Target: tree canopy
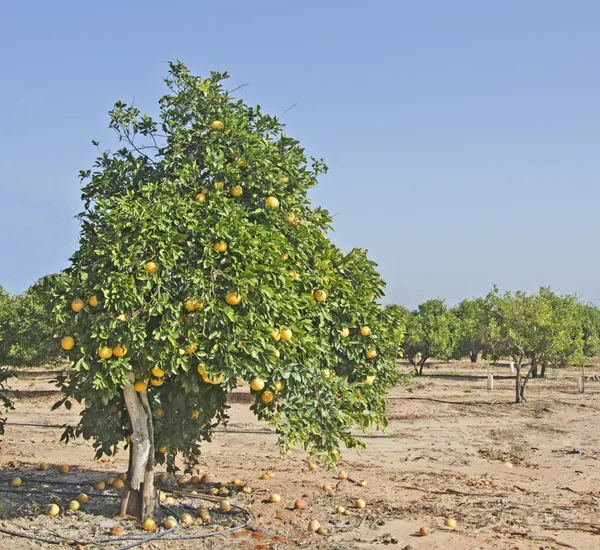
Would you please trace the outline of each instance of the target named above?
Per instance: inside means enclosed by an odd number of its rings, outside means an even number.
[[[78,435],[92,439],[98,455],[111,454],[131,441],[130,491],[144,494],[144,507],[134,512],[143,517],[152,513],[151,478],[139,472],[152,471],[155,460],[174,471],[176,455],[182,455],[189,471],[199,460],[201,440],[210,439],[216,426],[227,419],[226,395],[241,378],[249,383],[256,400],[251,407],[258,417],[275,425],[283,451],[297,444],[329,463],[340,458],[339,442],[350,448],[362,444],[351,433],[352,425],[365,429],[374,424],[386,425],[384,395],[398,380],[395,362],[398,346],[387,330],[396,320],[373,300],[382,295],[384,284],[364,249],[342,253],[327,237],[332,219],[326,210],[311,205],[306,193],[327,169],[322,161],[307,157],[299,142],[284,134],[282,122],[232,97],[222,86],[228,74],[213,72],[208,79],[193,76],[181,62],[173,63],[166,82],[169,91],[160,101],[160,118],[156,121],[119,101],[111,112],[111,124],[123,146],[114,152],[102,151],[92,171],[81,171],[83,201],[80,244],[56,286],[56,313],[63,345],[73,363],[69,373],[59,379],[66,407],[73,399],[84,404],[80,425],[64,433],[65,440]]]

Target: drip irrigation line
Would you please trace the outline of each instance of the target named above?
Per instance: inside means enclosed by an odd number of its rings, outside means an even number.
[[[173,532],[179,528],[179,523],[173,527],[162,532],[132,543],[125,546],[119,547],[119,550],[126,550],[154,540],[161,539],[170,533]]]
[[[20,490],[0,489],[0,493],[10,493],[35,494],[41,494],[41,491],[38,489],[24,489]],[[111,494],[101,493],[92,493],[91,495],[94,497],[108,498],[117,499],[121,496]],[[81,493],[81,491],[75,492],[56,491],[52,491],[51,494],[56,495],[60,495],[71,496],[75,495],[79,496]]]
[[[231,429],[214,429],[214,433],[257,435],[277,435],[277,432],[273,430],[253,430]],[[46,424],[11,422],[6,422],[5,425],[10,426],[10,425],[15,426],[34,427],[63,429],[67,427],[67,425]],[[362,439],[367,439],[388,438],[390,437],[383,434],[375,434],[371,435],[361,434],[354,434],[351,436]],[[412,399],[410,398],[404,398],[392,397],[391,399]]]

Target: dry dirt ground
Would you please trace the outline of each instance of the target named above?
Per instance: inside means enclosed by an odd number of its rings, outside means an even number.
[[[213,480],[228,483],[238,477],[254,489],[250,495],[232,490],[231,502],[249,510],[254,519],[249,527],[235,533],[200,539],[144,542],[138,549],[238,548],[259,550],[296,548],[345,549],[397,548],[407,550],[529,550],[574,548],[580,550],[600,549],[600,381],[587,381],[584,394],[577,391],[577,370],[551,371],[547,379],[531,381],[527,403],[513,406],[514,383],[507,365],[493,366],[454,362],[427,366],[425,375],[393,390],[389,397],[389,437],[377,432],[365,440],[368,449],[359,454],[345,451],[342,466],[352,480],[342,481],[323,469],[308,472],[305,453],[299,452],[282,459],[278,455],[275,436],[270,428],[254,419],[243,394],[233,401],[228,432],[216,434],[215,441],[205,445],[200,471],[208,472]],[[4,437],[0,438],[0,528],[50,539],[64,538],[81,542],[106,538],[118,509],[118,491],[96,491],[91,483],[126,470],[126,452],[109,461],[94,461],[92,447],[80,440],[67,446],[58,443],[61,429],[26,424],[54,425],[75,422],[79,411],[49,410],[58,396],[52,394],[47,369],[24,370],[11,385],[19,391]],[[46,517],[30,507],[56,502],[63,507],[82,490],[91,497],[78,512],[63,512],[56,518]],[[244,522],[243,515],[212,512],[215,523],[177,531],[178,536],[205,533]],[[216,503],[177,493],[169,506],[175,513],[202,508],[213,510]],[[0,533],[0,550],[57,547]],[[314,518],[329,530],[326,535],[309,535],[306,525]],[[128,535],[138,536],[144,533],[131,521],[116,518]],[[123,548],[134,541],[111,541],[100,548]],[[25,483],[13,491],[8,481],[18,474]],[[488,369],[496,376],[493,392],[486,388]],[[279,505],[264,502],[271,492],[282,495]],[[297,498],[305,500],[305,510],[293,510],[292,505]],[[356,498],[366,500],[365,510],[352,509]],[[70,472],[62,475],[55,470],[58,464],[69,464]],[[456,529],[443,528],[446,518],[456,518]],[[347,516],[333,513],[339,504],[351,510]],[[275,474],[271,480],[258,479],[265,470]],[[420,527],[430,527],[429,536],[417,536]],[[43,460],[51,466],[44,473],[36,467]],[[586,375],[600,375],[600,367],[589,368]],[[322,491],[324,483],[334,487],[332,494]],[[162,488],[175,488],[171,478]],[[366,479],[366,488],[353,482]],[[58,479],[69,485],[50,484]],[[209,487],[197,486],[200,493]]]

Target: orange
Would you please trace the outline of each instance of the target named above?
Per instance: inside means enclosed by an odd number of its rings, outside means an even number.
[[[287,328],[280,330],[280,332],[281,340],[284,341],[288,342],[292,340],[293,334],[291,329]]]
[[[224,130],[225,126],[223,122],[219,120],[214,120],[210,125],[211,129],[220,131],[223,130]]]
[[[274,382],[274,386],[276,390],[276,391],[280,392],[284,389],[284,385],[282,381],[278,380]]]
[[[370,336],[371,334],[371,328],[367,326],[363,326],[360,328],[360,332],[362,336]]]
[[[162,369],[158,367],[154,367],[151,372],[153,373],[151,374],[158,378],[162,377],[165,375],[165,371]]]
[[[44,513],[48,516],[56,516],[59,514],[60,510],[59,506],[56,504],[51,504],[46,506]]]
[[[327,292],[323,290],[318,290],[314,292],[314,297],[315,301],[320,302],[324,302],[327,298]]]
[[[158,267],[156,263],[154,261],[150,261],[145,264],[144,268],[148,274],[153,274],[157,271]]]
[[[223,374],[221,374],[215,379],[211,379],[207,374],[203,374],[202,377],[204,382],[209,384],[216,385],[217,385],[221,383],[223,379]]]
[[[127,348],[123,346],[119,343],[117,346],[112,349],[112,354],[117,357],[122,357],[126,355],[127,353]]]
[[[147,388],[147,383],[146,381],[138,380],[140,381],[136,381],[134,385],[134,388],[136,392],[144,392]]]
[[[99,356],[104,359],[107,359],[113,356],[113,352],[112,348],[108,346],[103,346],[99,351]]]
[[[72,349],[74,347],[75,343],[74,339],[70,336],[67,336],[61,339],[61,346],[64,350],[68,351]]]
[[[274,395],[272,391],[268,391],[268,390],[264,392],[263,393],[261,397],[261,398],[263,402],[268,403],[274,400]]]
[[[198,202],[205,202],[206,200],[206,195],[203,193],[199,193],[195,195],[195,201]]]
[[[197,345],[193,344],[186,346],[185,350],[185,354],[187,355],[191,355],[192,354],[198,349]]]
[[[164,382],[164,378],[160,377],[161,378],[151,378],[150,380],[150,384],[155,387],[161,386]]]
[[[184,306],[187,311],[192,312],[196,310],[196,300],[194,299],[190,299],[185,302]]]
[[[284,262],[288,260],[289,259],[289,255],[286,253],[282,253],[280,257],[281,261]]]
[[[372,376],[367,376],[363,382],[363,384],[368,385],[372,385],[376,377],[375,375],[370,375]]]
[[[250,383],[250,388],[255,391],[259,391],[263,389],[265,385],[264,381],[260,378],[258,377],[253,378]]]
[[[154,520],[152,519],[146,519],[143,523],[143,529],[146,531],[155,531],[156,529],[156,524]]]
[[[237,305],[241,302],[242,298],[240,294],[236,292],[228,292],[225,298],[225,301],[230,305]]]
[[[224,189],[225,185],[225,183],[226,182],[223,181],[215,183],[215,188],[219,190],[220,190]]]
[[[279,201],[276,197],[272,196],[269,196],[266,200],[266,207],[269,208],[278,208],[279,206]]]
[[[281,337],[279,330],[275,330],[270,333],[270,334],[272,338],[276,341],[279,341]]]
[[[341,332],[342,337],[346,338],[348,337],[350,333],[349,329],[345,327],[345,328],[342,329]]]
[[[223,241],[218,241],[213,244],[213,248],[218,252],[220,253],[226,251],[228,247],[227,243]]]
[[[238,198],[242,196],[243,194],[243,189],[242,187],[238,185],[239,186],[234,186],[231,190],[231,194],[234,198]]]
[[[82,310],[85,306],[85,302],[80,299],[76,299],[72,301],[71,306],[71,307],[74,312],[78,312]]]
[[[366,352],[366,358],[368,359],[372,359],[376,357],[377,356],[377,352],[375,349],[371,349]]]
[[[97,296],[93,295],[88,299],[88,304],[92,307],[97,307],[99,302],[98,301]]]

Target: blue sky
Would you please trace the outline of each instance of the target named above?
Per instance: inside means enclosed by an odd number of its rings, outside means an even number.
[[[298,2],[230,0],[226,2],[170,1],[87,2],[6,0],[0,6],[0,226],[0,284],[13,293],[22,291],[42,275],[63,269],[77,246],[78,228],[74,217],[80,208],[78,169],[90,168],[95,156],[92,138],[107,147],[114,144],[106,113],[116,100],[133,101],[144,111],[154,113],[169,60],[180,59],[200,76],[212,69],[229,71],[231,87],[249,82],[237,95],[275,115],[297,103],[284,117],[289,131],[312,155],[325,157],[331,171],[312,192],[312,199],[335,214],[335,242],[345,250],[358,246],[368,249],[388,284],[387,300],[413,307],[429,297],[446,297],[450,302],[487,292],[494,282],[502,289],[534,290],[541,284],[600,303],[599,258],[600,140],[600,3],[593,1],[519,0],[489,1],[311,1]]]

